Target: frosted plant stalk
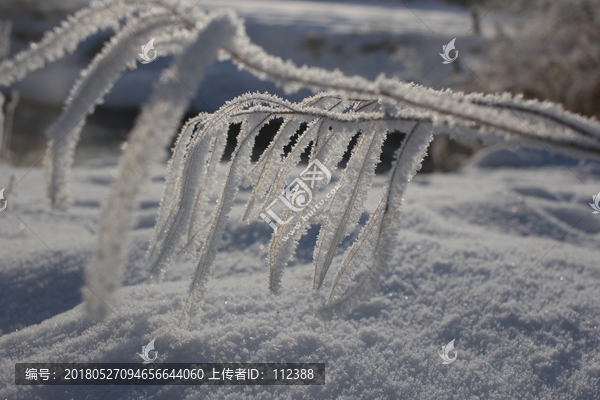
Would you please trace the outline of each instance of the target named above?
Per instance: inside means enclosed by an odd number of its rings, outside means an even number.
[[[8,60],[0,61],[0,86],[9,86],[37,69],[74,51],[83,40],[101,30],[112,29],[117,33],[87,69],[72,91],[61,117],[48,131],[52,151],[50,167],[49,194],[55,207],[66,208],[69,199],[68,174],[84,120],[127,68],[133,66],[138,46],[152,34],[161,45],[161,55],[177,54],[174,64],[165,71],[132,130],[117,179],[102,212],[98,242],[86,271],[87,287],[84,292],[88,307],[95,315],[105,315],[120,282],[120,271],[126,255],[127,241],[134,219],[138,196],[150,166],[177,131],[178,124],[207,66],[217,59],[228,59],[262,79],[269,79],[290,92],[305,88],[322,93],[296,104],[265,94],[248,94],[232,100],[213,114],[203,114],[185,123],[168,166],[166,189],[147,256],[148,268],[159,277],[165,273],[172,256],[184,250],[195,251],[198,263],[180,321],[192,321],[196,313],[239,186],[254,187],[241,219],[247,222],[257,219],[257,214],[281,194],[304,152],[335,170],[351,139],[360,131],[359,141],[344,171],[340,171],[340,191],[320,217],[310,221],[321,225],[315,252],[313,286],[319,289],[336,259],[339,243],[354,230],[362,211],[386,134],[396,130],[407,133],[380,203],[339,266],[327,303],[319,313],[326,317],[344,313],[371,290],[387,262],[399,225],[401,197],[410,178],[419,167],[432,134],[478,138],[488,143],[525,144],[579,157],[597,157],[600,153],[600,123],[568,112],[552,103],[522,100],[521,96],[468,94],[438,91],[382,77],[372,81],[314,67],[300,67],[268,54],[249,39],[240,20],[231,12],[205,13],[191,1],[105,0],[91,3],[37,43]],[[269,288],[276,293],[283,273],[308,225],[287,231],[282,229],[273,235],[269,248]],[[243,128],[215,209],[209,207],[213,184],[226,142],[226,130],[231,123],[241,123]],[[262,126],[277,118],[284,122],[267,150],[253,166],[250,162],[253,141]],[[360,282],[352,287],[351,278],[364,266],[369,266]],[[297,132],[299,139],[284,158],[283,149]],[[307,208],[293,216],[297,219],[314,217]],[[297,129],[306,122],[307,128],[300,134]],[[293,215],[285,210],[283,219]]]
[[[86,285],[83,290],[88,308],[93,315],[101,317],[108,313],[108,303],[112,302],[115,290],[119,287],[121,266],[124,260],[127,233],[131,230],[135,216],[136,200],[142,183],[147,179],[149,166],[171,138],[164,133],[172,131],[179,122],[193,93],[190,89],[198,86],[204,71],[216,57],[218,49],[236,33],[226,13],[218,12],[209,18],[198,34],[196,41],[190,46],[174,61],[174,66],[164,73],[149,102],[144,107],[130,135],[129,143],[119,168],[127,173],[121,173],[111,189],[111,194],[103,209],[99,232],[100,242],[92,255],[92,260],[86,269]]]

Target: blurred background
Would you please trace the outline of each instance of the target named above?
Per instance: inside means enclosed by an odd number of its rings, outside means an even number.
[[[298,65],[308,65],[340,70],[347,74],[373,79],[381,74],[436,89],[450,88],[456,91],[492,93],[511,92],[525,97],[561,103],[566,109],[591,117],[600,116],[600,0],[378,0],[374,1],[218,0],[202,0],[195,6],[208,11],[221,7],[232,7],[245,21],[249,36],[269,53],[294,61]],[[5,116],[0,144],[0,157],[4,162],[18,166],[38,165],[46,149],[45,130],[57,119],[73,83],[114,32],[104,31],[85,41],[75,53],[51,64],[10,88],[1,89],[6,98],[3,108]],[[159,58],[129,73],[118,83],[88,120],[76,153],[76,166],[102,157],[120,156],[141,105],[145,102],[162,70],[171,62],[171,58]],[[87,5],[89,0],[3,0],[0,4],[0,59],[9,58],[36,42],[68,15]],[[213,112],[226,101],[249,91],[267,91],[298,102],[312,93],[305,90],[288,96],[271,83],[261,81],[244,71],[238,71],[230,62],[218,62],[211,67],[186,115],[186,119],[202,111]],[[481,149],[481,143],[438,137],[433,143],[421,172],[440,172],[455,171]],[[450,64],[442,64],[442,47],[454,38],[459,57]],[[382,172],[386,170],[397,143],[386,141]],[[267,133],[261,146],[266,146],[270,137]],[[236,132],[233,128],[229,133],[233,143]],[[273,134],[277,123],[271,125]]]

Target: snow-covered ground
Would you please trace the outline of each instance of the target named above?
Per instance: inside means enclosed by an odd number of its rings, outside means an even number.
[[[43,170],[0,167],[0,182],[7,186],[13,174],[18,182],[14,190],[7,190],[8,207],[0,218],[0,399],[422,399],[600,399],[600,249],[600,215],[594,215],[588,203],[600,189],[600,167],[594,163],[559,162],[541,151],[492,149],[483,152],[460,173],[418,175],[409,187],[394,259],[371,298],[345,317],[325,322],[314,317],[312,308],[323,301],[331,275],[322,291],[312,291],[311,261],[316,229],[311,229],[300,245],[294,262],[286,269],[280,296],[272,296],[267,289],[266,249],[272,230],[263,220],[244,225],[232,217],[198,321],[187,330],[176,326],[193,272],[194,262],[183,257],[174,261],[161,284],[151,281],[143,261],[164,185],[165,166],[157,166],[141,199],[117,306],[104,322],[91,322],[80,303],[84,268],[96,243],[100,208],[117,173],[115,158],[103,158],[75,167],[72,184],[73,206],[66,214],[52,211],[46,196]],[[204,0],[198,4],[208,10],[224,5],[232,7],[246,19],[249,36],[271,53],[294,61],[374,78],[380,73],[443,88],[461,81],[456,65],[469,65],[469,56],[481,57],[485,49],[482,39],[471,36],[468,12],[433,1],[408,3],[411,9],[398,2],[369,3],[347,2]],[[326,362],[326,385],[309,387],[271,386],[76,386],[15,386],[14,369],[15,362],[140,362],[138,352],[153,338],[161,362]],[[84,51],[44,69],[19,85],[24,100],[60,104],[81,69],[89,60],[93,43],[87,42]],[[226,100],[252,89],[283,94],[269,82],[260,82],[225,62],[212,66],[192,108],[215,110]],[[117,108],[137,107],[148,95],[157,76],[168,60],[156,60],[124,78],[106,100],[106,106]],[[456,36],[460,57],[456,63],[444,66],[439,55],[443,45]],[[438,352],[454,338],[458,360],[444,366]],[[232,214],[239,216],[249,192],[242,190]],[[382,188],[384,179],[376,179],[374,191]],[[86,0],[68,2],[74,9]],[[10,0],[13,5],[29,3]]]
[[[500,153],[491,149],[458,174],[418,175],[409,187],[394,259],[373,296],[344,318],[324,322],[314,317],[311,309],[322,300],[327,291],[311,292],[313,230],[301,243],[295,262],[286,269],[280,296],[268,293],[265,257],[271,230],[262,220],[246,225],[231,219],[199,319],[189,331],[176,326],[194,267],[192,260],[174,261],[163,283],[150,283],[142,261],[164,186],[164,168],[157,166],[142,198],[118,304],[103,323],[89,321],[80,302],[83,268],[95,242],[100,206],[116,173],[115,161],[96,162],[75,169],[72,186],[74,205],[68,213],[51,212],[45,193],[41,170],[1,169],[0,178],[4,183],[12,173],[22,181],[8,198],[8,209],[0,214],[0,361],[0,399],[17,399],[415,399],[600,399],[600,257],[600,216],[594,215],[588,203],[600,187],[600,169],[597,164],[565,167],[546,162],[539,152]],[[160,362],[326,362],[326,385],[309,387],[271,386],[114,386],[14,386],[15,362],[139,362],[140,348],[154,338]],[[437,353],[454,338],[458,360],[445,366]],[[233,214],[237,216],[249,192],[242,191]],[[509,159],[516,168],[499,165],[501,159]],[[378,178],[374,188],[381,188],[384,179]]]

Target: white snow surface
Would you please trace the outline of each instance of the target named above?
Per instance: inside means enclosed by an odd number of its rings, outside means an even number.
[[[313,307],[323,301],[342,254],[337,255],[323,289],[313,292],[311,258],[317,232],[315,228],[301,242],[294,262],[285,270],[280,295],[274,297],[267,289],[266,247],[272,230],[262,221],[238,223],[249,190],[242,190],[238,195],[198,321],[188,330],[176,326],[195,266],[193,261],[181,257],[171,263],[163,283],[151,283],[143,259],[164,185],[165,166],[155,166],[140,204],[118,303],[104,322],[89,320],[80,301],[83,271],[95,243],[100,207],[117,172],[114,159],[77,167],[73,174],[73,207],[65,213],[51,211],[44,189],[42,170],[1,168],[0,182],[7,182],[12,174],[20,180],[14,192],[6,194],[8,207],[0,217],[0,398],[8,399],[448,399],[600,399],[600,285],[599,249],[600,215],[594,215],[588,203],[600,188],[598,168],[555,165],[483,168],[487,162],[475,162],[461,172],[443,175],[418,175],[407,189],[402,224],[393,261],[375,293],[346,317],[324,322],[313,315]],[[140,348],[154,338],[159,362],[326,362],[326,385],[316,386],[15,386],[15,362],[140,362]],[[458,360],[445,366],[437,353],[454,338]],[[373,210],[376,191],[383,189],[383,177],[376,177],[368,204]]]
[[[225,7],[234,9],[236,13],[247,20],[265,25],[302,26],[308,29],[314,29],[338,33],[373,33],[377,32],[396,33],[404,33],[408,32],[419,33],[441,33],[445,35],[464,34],[471,27],[471,20],[464,10],[437,2],[428,4],[424,7],[416,4],[398,3],[365,4],[348,2],[280,1],[261,0],[257,1],[233,0],[203,0],[201,6],[206,9],[221,8]]]

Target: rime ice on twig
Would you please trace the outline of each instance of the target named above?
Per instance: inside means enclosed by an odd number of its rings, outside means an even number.
[[[113,293],[120,284],[120,273],[127,243],[126,238],[133,224],[135,213],[137,196],[142,184],[146,180],[151,162],[158,157],[160,151],[168,142],[170,136],[164,134],[175,129],[193,95],[190,89],[198,86],[204,71],[216,57],[218,49],[235,34],[227,14],[219,12],[210,16],[200,30],[195,42],[176,58],[172,67],[166,71],[147,105],[145,105],[130,135],[129,143],[120,166],[122,172],[111,189],[111,194],[103,209],[99,232],[101,241],[93,253],[91,261],[86,270],[87,285],[83,290],[87,303],[93,314],[102,316],[107,313],[106,304],[113,297]],[[96,298],[100,298],[104,301],[100,304]]]
[[[92,63],[71,92],[64,111],[48,133],[52,148],[49,193],[57,208],[66,206],[69,195],[67,186],[72,157],[85,117],[112,87],[125,68],[134,62],[138,46],[154,34],[161,45],[161,55],[179,54],[173,66],[165,72],[131,132],[118,177],[102,214],[98,244],[86,271],[88,308],[102,315],[120,283],[120,272],[141,186],[147,177],[149,165],[171,138],[206,67],[218,57],[229,58],[239,66],[290,91],[306,88],[324,92],[297,104],[264,94],[248,94],[233,100],[211,115],[204,114],[187,122],[179,138],[169,165],[165,192],[147,256],[148,266],[155,275],[163,275],[171,256],[183,250],[198,251],[198,264],[181,320],[188,320],[195,315],[239,185],[254,186],[242,219],[249,222],[280,195],[305,150],[311,148],[310,161],[318,160],[334,171],[352,138],[360,131],[359,141],[338,183],[340,188],[319,220],[310,220],[312,213],[305,209],[293,213],[289,208],[281,217],[322,224],[315,250],[313,287],[321,287],[341,241],[354,229],[361,214],[386,134],[393,129],[407,133],[382,199],[336,273],[328,302],[318,313],[326,317],[346,312],[376,284],[376,277],[386,265],[399,225],[401,199],[409,178],[418,169],[432,133],[477,138],[488,141],[548,147],[583,158],[600,156],[600,123],[565,111],[560,106],[509,96],[489,96],[438,91],[382,77],[374,81],[313,67],[300,67],[269,54],[249,40],[241,21],[231,12],[208,14],[184,1],[101,0],[80,11],[28,49],[0,63],[0,86],[7,86],[72,51],[86,38],[109,27],[118,33]],[[279,229],[271,239],[269,254],[269,288],[276,293],[283,273],[309,223],[290,229]],[[208,206],[220,159],[225,147],[227,126],[240,121],[244,127],[216,208],[211,211]],[[250,159],[254,139],[262,126],[276,118],[284,119],[282,126],[258,162],[251,166]],[[361,265],[370,266],[359,284],[347,289],[350,278]],[[307,126],[285,158],[283,148],[304,122]]]

